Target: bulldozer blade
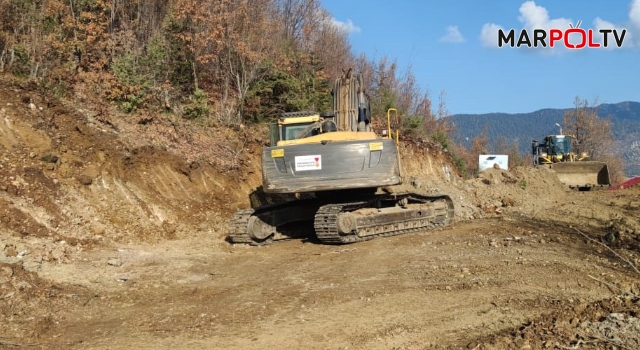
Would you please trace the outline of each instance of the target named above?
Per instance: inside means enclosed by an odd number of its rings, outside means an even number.
[[[576,162],[564,162],[551,164],[550,167],[556,174],[560,181],[572,188],[585,189],[589,189],[597,187],[611,186],[608,167],[606,163],[593,161],[578,161]]]

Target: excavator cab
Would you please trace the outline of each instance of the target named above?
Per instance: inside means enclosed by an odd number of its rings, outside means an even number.
[[[302,112],[283,113],[278,120],[277,123],[272,123],[271,134],[271,139],[276,141],[275,142],[274,146],[283,141],[289,141],[319,134],[318,125],[320,118],[319,114],[313,111],[300,111]]]
[[[305,143],[305,141],[299,141],[302,139],[326,133],[338,131],[337,125],[334,121],[334,114],[325,112],[320,114],[314,111],[302,111],[300,112],[294,112],[282,113],[277,122],[271,123],[270,133],[271,141],[271,147],[293,144]]]

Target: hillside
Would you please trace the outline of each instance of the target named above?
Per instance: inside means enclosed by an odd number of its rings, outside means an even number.
[[[495,141],[498,136],[503,136],[512,142],[517,141],[521,152],[526,153],[531,151],[531,141],[535,139],[540,140],[544,135],[558,133],[558,128],[555,124],[562,124],[562,120],[566,109],[543,109],[529,113],[508,114],[504,113],[472,114],[461,114],[450,116],[451,120],[456,128],[453,135],[454,140],[460,144],[466,144],[466,138],[471,139],[479,134],[486,126],[489,139]],[[640,174],[640,123],[640,102],[621,102],[613,104],[603,104],[599,106],[598,113],[599,117],[611,117],[612,123],[612,130],[619,150],[623,153],[626,163],[625,173],[629,176]]]

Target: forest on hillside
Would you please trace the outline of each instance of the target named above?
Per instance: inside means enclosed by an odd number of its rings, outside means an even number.
[[[331,108],[331,83],[344,69],[353,68],[363,73],[372,102],[373,115],[382,115],[392,105],[403,115],[432,116],[431,101],[427,92],[421,89],[411,71],[400,72],[394,60],[385,56],[376,60],[352,53],[347,32],[316,0],[72,0],[0,0],[0,71],[34,80],[50,91],[99,104],[117,104],[124,113],[148,113],[169,112],[187,119],[204,119],[207,124],[234,124],[260,121],[274,117],[283,112],[305,109],[326,110]]]

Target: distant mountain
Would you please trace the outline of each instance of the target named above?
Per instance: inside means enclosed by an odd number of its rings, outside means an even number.
[[[497,137],[503,135],[509,142],[518,141],[520,152],[525,153],[531,152],[531,140],[541,140],[545,135],[558,133],[559,129],[555,124],[562,124],[564,113],[572,108],[564,109],[542,109],[534,112],[513,114],[501,113],[475,114],[457,114],[449,117],[456,128],[453,136],[456,143],[464,144],[480,134],[486,126],[491,148],[495,145],[490,141],[495,141]],[[640,102],[627,101],[613,104],[603,104],[598,107],[599,116],[604,117],[612,116],[612,129],[617,145],[623,152],[626,163],[625,173],[629,176],[640,175]]]

